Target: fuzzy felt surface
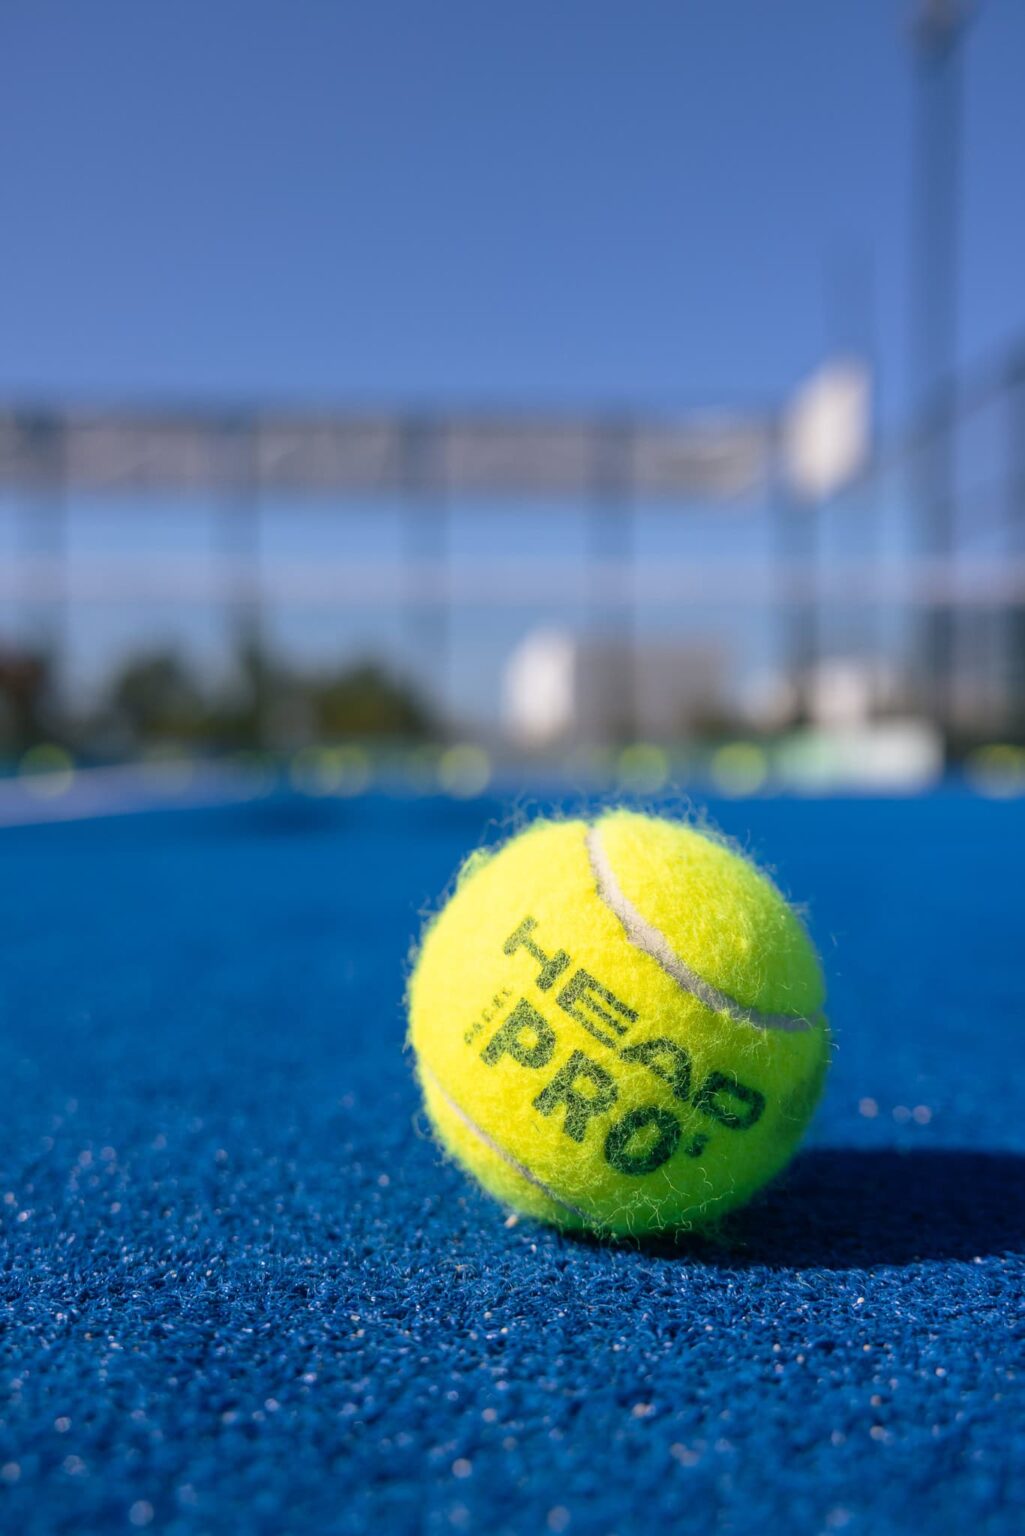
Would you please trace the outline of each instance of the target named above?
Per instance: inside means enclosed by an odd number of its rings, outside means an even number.
[[[680,822],[621,811],[595,819],[537,820],[482,864],[473,860],[450,900],[428,926],[410,988],[411,1034],[430,1116],[447,1148],[505,1204],[571,1229],[634,1236],[712,1225],[771,1178],[789,1159],[817,1102],[829,1054],[828,1031],[819,1016],[823,988],[813,950],[781,895],[741,857]],[[757,1024],[710,1006],[684,984],[691,971],[738,1001],[808,1013],[793,1030],[790,1017]],[[657,924],[651,938],[688,964],[683,985],[625,932],[621,902],[625,896],[632,919]]]
[[[1020,874],[1025,802],[991,803],[952,793],[906,802],[756,801],[713,807],[713,815],[803,901],[825,965],[836,1052],[819,1118],[787,1175],[734,1220],[730,1247],[612,1248],[504,1216],[427,1137],[405,1037],[403,998],[409,942],[461,856],[496,829],[497,804],[367,799],[335,804],[297,801],[0,833],[0,1528],[28,1536],[145,1530],[176,1533],[561,1532],[955,1533],[1012,1536],[1025,1506],[1025,1099],[1020,1063],[1023,1006]]]

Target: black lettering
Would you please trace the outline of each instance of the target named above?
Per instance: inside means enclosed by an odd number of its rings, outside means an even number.
[[[549,990],[555,981],[570,964],[570,956],[564,951],[560,950],[550,957],[531,939],[530,935],[537,926],[534,918],[527,916],[503,944],[503,954],[511,955],[520,947],[525,948],[541,965],[541,970],[537,978],[537,985],[542,990]]]
[[[747,1086],[720,1071],[712,1071],[704,1081],[694,1098],[695,1107],[731,1130],[747,1130],[754,1126],[763,1114],[766,1103],[764,1095],[757,1089]],[[720,1094],[726,1099],[725,1103],[720,1101]]]
[[[668,1110],[652,1105],[631,1110],[612,1126],[605,1140],[604,1155],[609,1165],[619,1173],[638,1176],[653,1172],[671,1158],[681,1138],[680,1124],[674,1115]]]
[[[624,1061],[642,1063],[653,1073],[671,1086],[675,1098],[683,1102],[689,1100],[691,1085],[691,1061],[688,1052],[675,1042],[665,1038],[659,1038],[644,1042],[622,1049],[621,1056]]]
[[[614,1010],[631,1024],[637,1017],[636,1011],[626,1005],[584,969],[580,967],[560,992],[556,1000],[559,1006],[604,1044],[614,1048],[615,1041],[597,1025],[591,1015],[595,1015],[619,1035],[625,1034],[627,1029],[610,1010]]]
[[[555,1051],[556,1037],[550,1025],[526,999],[521,999],[508,1017],[492,1037],[481,1053],[481,1058],[488,1066],[493,1066],[505,1055],[509,1055],[522,1066],[537,1069],[547,1065]]]
[[[533,1106],[546,1116],[551,1115],[563,1103],[566,1109],[563,1131],[577,1142],[583,1142],[589,1119],[606,1112],[616,1100],[618,1092],[612,1076],[583,1052],[575,1050],[552,1080],[533,1101]],[[585,1082],[590,1084],[593,1091],[588,1093],[577,1092],[577,1085]]]

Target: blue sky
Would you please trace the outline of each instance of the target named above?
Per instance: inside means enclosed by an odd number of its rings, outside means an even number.
[[[911,80],[907,0],[642,0],[630,6],[598,0],[354,4],[313,0],[175,0],[175,4],[14,2],[0,10],[0,392],[311,398],[692,401],[777,398],[832,340],[829,292],[852,262],[870,265],[885,400],[896,410],[906,388]],[[963,349],[976,357],[1025,324],[1025,203],[1016,187],[1025,135],[1025,8],[1016,0],[984,0],[968,44],[963,287]]]
[[[914,96],[906,0],[594,0],[354,4],[319,0],[183,0],[159,6],[119,0],[11,0],[0,13],[0,396],[357,402],[612,403],[660,408],[780,400],[830,346],[873,337],[884,419],[898,421],[908,402],[910,175]],[[1025,331],[1025,202],[1019,188],[1025,137],[1025,6],[1018,0],[983,0],[966,46],[961,356],[981,359]],[[125,613],[79,636],[81,653],[127,643],[133,620]],[[166,632],[202,633],[195,616],[170,615]]]

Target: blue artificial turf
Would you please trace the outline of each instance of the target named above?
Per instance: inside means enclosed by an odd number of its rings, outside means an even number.
[[[0,1253],[0,1529],[30,1536],[64,1532],[621,1532],[1017,1532],[1025,1515],[1025,1083],[1022,1076],[1025,802],[995,804],[952,793],[914,801],[750,801],[713,811],[803,901],[829,976],[838,1050],[823,1112],[791,1175],[734,1224],[729,1246],[640,1251],[571,1240],[506,1216],[441,1159],[426,1135],[403,1043],[403,973],[420,912],[503,811],[497,804],[363,799],[349,803],[298,801],[0,832]]]

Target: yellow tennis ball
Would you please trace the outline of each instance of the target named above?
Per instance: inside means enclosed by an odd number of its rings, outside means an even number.
[[[410,984],[410,1034],[427,1109],[445,1147],[503,1203],[563,1228],[633,1235],[706,1226],[747,1199],[788,1162],[818,1101],[830,1050],[822,978],[816,955],[797,917],[770,881],[733,850],[684,824],[620,810],[595,820],[538,821],[495,852],[474,854],[464,865],[452,898],[427,928]]]

